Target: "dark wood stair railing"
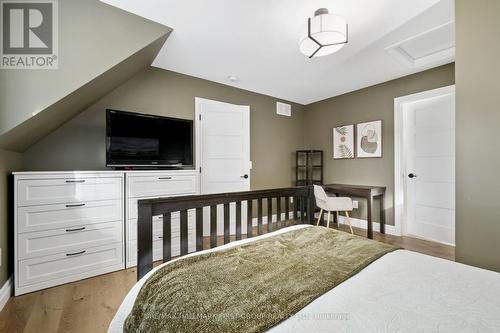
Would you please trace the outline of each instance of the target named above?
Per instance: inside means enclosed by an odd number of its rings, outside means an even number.
[[[163,262],[171,261],[172,257],[171,226],[171,213],[180,212],[180,256],[188,255],[188,210],[196,209],[196,251],[203,251],[203,227],[206,222],[210,228],[210,248],[217,247],[217,205],[223,205],[223,240],[224,244],[230,243],[230,204],[235,203],[236,240],[242,239],[241,226],[242,222],[242,202],[247,202],[247,238],[253,237],[254,200],[257,204],[257,235],[263,234],[263,199],[267,200],[267,233],[284,226],[296,222],[313,224],[315,205],[312,186],[282,188],[240,192],[161,198],[138,200],[138,255],[137,276],[138,280],[153,268],[153,216],[163,215]],[[204,221],[203,212],[203,207],[210,207],[210,217],[208,221]],[[272,223],[274,211],[276,216],[276,221]],[[282,212],[282,200],[286,204]],[[290,206],[294,217],[290,218]],[[290,202],[290,198],[293,198],[293,207]],[[276,203],[273,210],[273,198]]]

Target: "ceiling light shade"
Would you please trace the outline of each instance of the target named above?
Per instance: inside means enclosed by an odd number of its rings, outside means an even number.
[[[315,57],[324,56],[336,52],[341,49],[344,45],[348,43],[348,26],[345,18],[334,14],[329,14],[327,9],[321,8],[316,11],[314,17],[308,19],[306,28],[299,42],[299,48],[302,53],[310,58]]]

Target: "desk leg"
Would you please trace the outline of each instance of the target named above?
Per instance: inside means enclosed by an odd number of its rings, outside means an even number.
[[[373,221],[372,212],[373,202],[373,198],[370,194],[367,198],[367,236],[369,239],[373,239]]]
[[[385,195],[381,195],[380,198],[380,233],[385,234],[385,217],[386,219],[385,212]]]

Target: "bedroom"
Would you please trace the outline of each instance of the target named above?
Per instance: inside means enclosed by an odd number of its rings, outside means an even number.
[[[405,249],[383,255],[358,273],[330,287],[285,315],[326,314],[331,320],[267,321],[269,331],[371,331],[370,326],[392,323],[400,330],[430,331],[433,325],[444,325],[443,331],[498,331],[500,277],[498,206],[496,198],[498,99],[497,67],[500,6],[495,0],[353,1],[254,1],[250,3],[187,1],[135,1],[51,0],[49,14],[41,6],[27,26],[29,43],[51,45],[52,59],[26,69],[28,56],[22,57],[8,50],[24,31],[9,34],[10,47],[2,47],[0,131],[0,287],[0,332],[46,331],[105,332],[125,311],[118,310],[133,285],[157,263],[172,257],[221,245],[246,248],[233,240],[247,241],[249,227],[258,238],[276,230],[281,243],[286,234],[327,230],[337,237],[350,237],[350,221],[359,244],[393,244]],[[192,133],[183,170],[149,166],[113,165],[108,155],[111,140],[106,110],[126,111],[160,121],[187,119]],[[287,220],[316,225],[321,210],[310,186],[295,188],[298,176],[317,176],[327,192],[351,198],[341,212],[324,213],[320,224],[334,228],[289,226]],[[341,34],[340,49],[328,55],[310,53],[307,25],[333,17]],[[3,1],[2,29],[14,29],[29,1]],[[401,115],[420,112],[434,136],[416,134],[416,142],[407,141],[408,133],[420,128]],[[425,168],[418,164],[420,155],[408,153],[424,142],[432,153],[448,149]],[[335,128],[344,128],[352,153],[340,159],[335,150]],[[322,150],[323,162],[299,167],[296,151]],[[427,320],[410,311],[394,312],[401,303],[422,306]],[[34,26],[49,21],[53,38]],[[436,108],[450,111],[447,117],[431,114]],[[277,282],[292,289],[300,284],[286,284],[283,273]],[[457,306],[465,299],[478,301],[475,305]],[[440,185],[429,188],[428,174]],[[338,260],[325,253],[316,260]],[[371,234],[378,243],[365,243]],[[241,140],[237,148],[228,138]],[[374,306],[376,297],[382,297],[380,306]],[[149,219],[147,208],[156,212]],[[159,197],[161,202],[143,200]],[[311,172],[296,172],[301,167]]]

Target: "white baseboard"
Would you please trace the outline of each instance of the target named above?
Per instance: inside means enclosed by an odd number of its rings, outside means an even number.
[[[263,216],[262,220],[262,224],[265,225],[267,225],[268,218],[267,216]],[[257,226],[258,224],[258,218],[252,218],[252,222],[253,226]],[[272,214],[272,222],[277,222],[277,214]],[[286,218],[286,213],[281,213],[281,220],[287,219]],[[293,212],[290,212],[289,215],[288,219],[293,219]],[[300,213],[299,211],[298,216],[300,219]]]
[[[350,221],[353,227],[367,230],[367,220],[350,217]],[[394,235],[397,236],[401,236],[401,234],[394,225],[385,225],[386,234]],[[380,231],[380,224],[377,222],[373,222],[373,231],[378,232]],[[340,215],[339,219],[339,223],[347,225],[346,217],[341,215]],[[258,223],[258,219],[253,217],[252,222],[254,228]],[[267,225],[267,216],[263,216],[262,221],[263,225]],[[272,214],[272,222],[276,222],[277,218],[277,214]],[[289,219],[293,219],[293,212],[289,212]],[[282,219],[286,219],[286,213],[281,213]],[[315,220],[316,222],[319,215],[318,212],[315,216]]]
[[[366,220],[350,217],[351,226],[362,229],[367,229],[367,220]],[[397,236],[401,236],[400,232],[399,232],[395,226],[385,224],[385,228],[386,234],[394,235]],[[380,224],[377,222],[373,222],[373,231],[375,232],[379,232],[380,230]],[[339,219],[339,223],[343,224],[348,225],[345,216],[340,215]],[[320,214],[316,214],[316,220],[319,215]]]
[[[12,276],[8,278],[8,279],[4,284],[0,290],[0,311],[3,309],[7,302],[9,300],[13,293],[13,280]]]

